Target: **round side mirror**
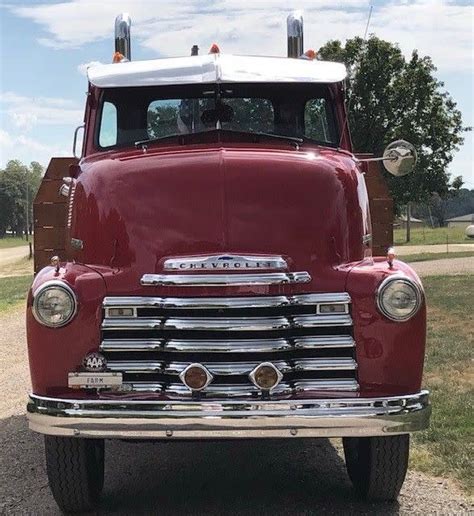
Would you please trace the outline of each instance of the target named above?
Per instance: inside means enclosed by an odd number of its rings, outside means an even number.
[[[414,168],[417,161],[417,155],[415,147],[409,142],[402,140],[398,140],[389,144],[386,148],[383,154],[383,162],[387,171],[393,175],[398,177],[403,176],[413,171]]]

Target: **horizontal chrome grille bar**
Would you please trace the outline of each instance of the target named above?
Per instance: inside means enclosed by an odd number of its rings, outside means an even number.
[[[119,339],[110,340],[104,339],[100,346],[100,350],[104,352],[119,352],[124,351],[124,352],[147,351],[158,351],[162,350],[164,341],[160,339],[149,339],[145,340],[135,339],[137,340]]]
[[[251,399],[261,395],[261,390],[253,385],[249,375],[261,363],[270,361],[282,375],[281,381],[269,396],[297,397],[301,393],[313,391],[358,391],[355,343],[351,333],[352,320],[350,312],[351,297],[346,292],[264,296],[206,297],[147,297],[143,296],[105,297],[103,304],[105,316],[102,325],[102,341],[100,348],[107,360],[109,370],[122,373],[124,377],[123,391],[128,392],[150,392],[173,398],[191,399],[191,391],[182,382],[180,376],[192,362],[202,364],[214,379],[200,395],[208,398]],[[201,278],[205,276],[197,274],[191,276]]]
[[[341,315],[304,315],[288,317],[250,317],[244,318],[230,317],[220,318],[216,317],[208,318],[199,317],[165,318],[117,318],[103,319],[102,330],[158,330],[229,331],[260,331],[283,330],[291,328],[305,328],[347,326],[352,325],[352,320],[349,314]]]
[[[158,351],[177,352],[215,353],[226,352],[236,353],[269,352],[289,351],[295,349],[319,349],[342,348],[353,348],[355,344],[353,338],[347,335],[333,336],[320,336],[300,337],[292,339],[249,339],[215,340],[177,340],[149,339],[145,340],[137,339],[121,339],[103,340],[100,347],[101,351],[108,352]]]
[[[106,297],[102,303],[105,308],[113,307],[148,308],[194,308],[198,309],[215,308],[253,308],[278,307],[294,305],[301,305],[350,303],[351,299],[348,293],[322,293],[320,294],[304,294],[292,296],[228,297],[169,298],[157,297]]]
[[[302,380],[293,383],[293,387],[290,383],[281,383],[272,391],[272,395],[293,395],[291,394],[313,391],[337,391],[354,392],[358,390],[359,386],[356,380],[352,379],[322,379],[320,380]],[[182,384],[173,383],[169,384],[157,382],[124,382],[124,387],[135,392],[152,392],[165,394],[171,397],[192,397],[191,391]],[[203,392],[209,397],[220,397],[224,398],[254,396],[260,395],[261,391],[253,385],[233,384],[222,384],[214,385],[210,384]]]
[[[304,272],[284,273],[285,272],[273,273],[237,274],[146,274],[141,277],[141,285],[146,286],[165,286],[169,285],[176,286],[236,286],[284,284],[288,284],[307,283],[311,281],[311,277],[308,272]]]
[[[352,358],[342,357],[331,357],[327,358],[311,358],[295,359],[290,362],[283,360],[272,361],[273,365],[279,369],[281,373],[287,373],[307,371],[333,371],[338,370],[351,371],[357,369],[357,364]],[[160,373],[168,375],[178,375],[191,364],[188,362],[174,362],[139,360],[108,360],[108,368],[112,371],[121,371],[125,373]],[[258,361],[210,362],[205,361],[201,363],[214,375],[247,375],[262,362]]]
[[[195,318],[191,317],[189,318],[171,318],[165,321],[164,328],[180,330],[214,330],[237,331],[255,331],[278,330],[288,329],[291,325],[287,317],[244,318]]]
[[[306,315],[294,316],[291,318],[292,322],[291,326],[294,328],[302,327],[301,328],[325,327],[344,326],[352,326],[352,320],[351,315],[345,314],[343,315],[322,315],[318,316],[312,315]]]

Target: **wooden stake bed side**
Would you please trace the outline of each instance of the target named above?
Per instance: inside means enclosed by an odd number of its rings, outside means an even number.
[[[67,259],[66,252],[66,230],[68,198],[60,194],[59,190],[63,183],[62,177],[69,177],[69,167],[78,163],[78,159],[71,157],[63,157],[59,158],[52,158],[49,164],[33,203],[34,237],[34,269],[35,273],[50,263],[51,257],[57,254],[63,260]]]
[[[393,202],[387,185],[382,174],[380,162],[362,162],[361,166],[365,174],[365,180],[368,193],[372,227],[372,252],[373,256],[385,256],[388,248],[393,245]],[[366,158],[373,157],[373,154],[363,153],[354,154],[358,158]]]

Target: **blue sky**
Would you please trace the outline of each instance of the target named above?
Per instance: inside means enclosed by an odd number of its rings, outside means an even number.
[[[205,50],[216,40],[224,52],[245,54],[286,55],[285,20],[289,11],[288,2],[281,0],[264,1],[255,0],[250,6],[240,0],[218,0],[211,3],[200,0],[183,0],[174,3],[157,0],[82,0],[42,1],[0,0],[0,167],[10,159],[17,158],[25,162],[36,160],[46,165],[52,155],[70,155],[73,129],[81,123],[87,83],[84,72],[87,63],[95,61],[109,63],[113,50],[113,26],[115,15],[125,10],[132,16],[132,59],[147,59],[166,56],[188,55],[192,44],[196,43]],[[329,39],[342,39],[363,34],[369,6],[374,5],[369,32],[399,44],[407,56],[413,48],[431,56],[438,69],[437,75],[456,101],[463,114],[465,125],[473,125],[473,9],[471,1],[437,0],[347,0],[340,2],[329,0],[302,0],[290,7],[303,9],[305,19],[305,47],[317,48]],[[473,133],[467,133],[465,145],[456,156],[450,168],[453,175],[462,175],[467,187],[474,188],[473,155]]]

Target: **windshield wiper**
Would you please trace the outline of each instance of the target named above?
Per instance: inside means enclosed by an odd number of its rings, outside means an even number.
[[[178,137],[183,137],[187,135],[185,134],[178,133],[174,134],[171,134],[155,138],[153,138],[141,140],[134,142],[134,147],[139,147],[150,143],[154,143],[157,142],[171,138]]]
[[[223,132],[241,134],[245,134],[256,137],[256,138],[261,137],[286,141],[292,143],[294,143],[297,147],[304,142],[304,138],[283,135],[275,134],[274,133],[258,132],[239,130],[226,129],[222,129]]]
[[[295,137],[263,132],[258,132],[238,130],[228,129],[212,129],[205,131],[201,131],[194,133],[188,133],[184,134],[180,133],[171,134],[155,138],[141,140],[134,142],[134,146],[138,148],[138,147],[159,142],[171,138],[184,138],[199,134],[208,133],[216,131],[221,131],[225,133],[243,134],[256,138],[266,138],[282,140],[295,144],[297,148],[304,142],[304,138]]]

